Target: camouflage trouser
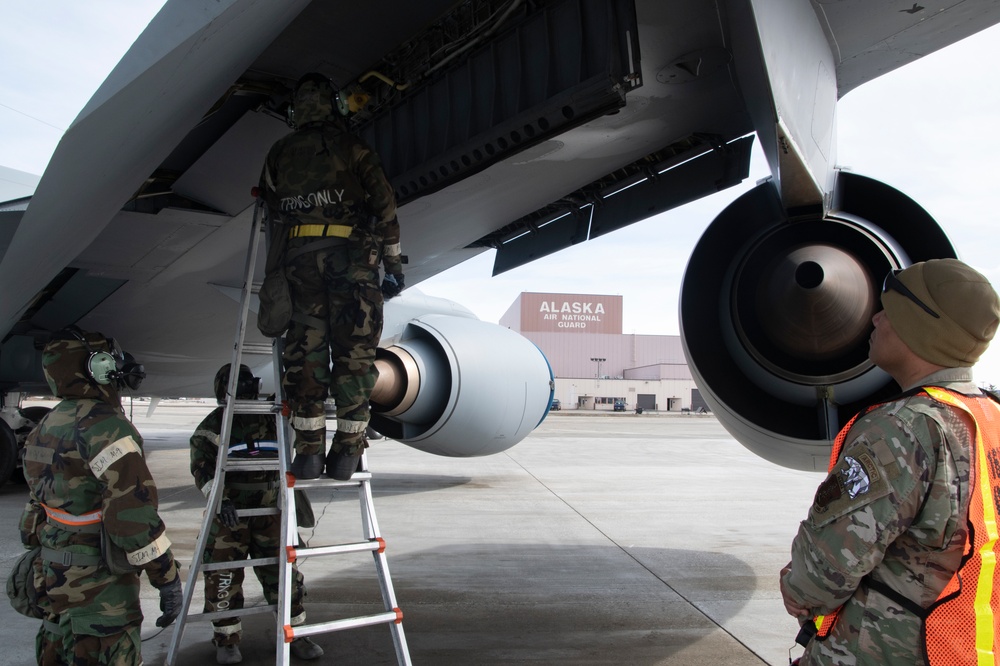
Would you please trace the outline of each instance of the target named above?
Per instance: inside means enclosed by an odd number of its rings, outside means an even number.
[[[140,627],[128,627],[123,632],[107,636],[98,636],[73,634],[71,625],[67,622],[58,622],[58,632],[50,631],[52,624],[43,625],[36,636],[36,657],[39,666],[82,666],[86,665],[117,666],[142,666]]]
[[[44,579],[44,596],[39,600],[46,617],[36,639],[36,654],[39,664],[69,664],[76,666],[107,664],[118,666],[131,666],[142,663],[139,633],[143,617],[139,597],[140,582],[137,573],[113,575],[103,566],[68,566],[42,558],[40,572]],[[71,533],[47,524],[42,533],[42,544],[63,551],[63,543],[59,539]],[[91,547],[80,555],[96,555],[99,549]],[[80,537],[98,537],[87,534]]]
[[[286,266],[294,311],[327,323],[327,330],[321,330],[293,320],[285,338],[283,386],[293,413],[291,421],[295,434],[295,452],[302,454],[323,454],[325,449],[326,425],[324,402],[328,394],[335,400],[337,412],[337,431],[332,448],[339,451],[364,445],[364,432],[370,416],[368,401],[376,380],[375,351],[382,332],[383,318],[383,299],[379,286],[377,268],[360,263],[358,255],[365,254],[346,243],[292,257]],[[291,249],[316,239],[294,239],[288,243]]]
[[[256,516],[241,520],[236,530],[228,528],[217,519],[213,522],[203,562],[224,562],[244,560],[250,558],[274,557],[278,555],[282,542],[280,530],[280,515]],[[245,568],[205,572],[205,612],[234,610],[244,608],[243,582],[245,577]],[[239,644],[241,636],[241,623],[238,616],[214,621],[213,643],[218,646]],[[253,567],[261,586],[267,603],[277,603],[279,595],[279,571],[277,565]],[[304,577],[293,564],[291,608],[292,625],[305,623],[304,598]]]

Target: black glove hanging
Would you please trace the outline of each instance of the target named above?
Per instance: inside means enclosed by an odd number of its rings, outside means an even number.
[[[401,273],[396,274],[386,273],[381,285],[381,289],[384,299],[387,300],[399,295],[405,287],[404,280],[404,275]]]
[[[181,611],[182,603],[182,586],[179,574],[172,583],[159,588],[160,602],[159,607],[162,613],[155,623],[157,627],[166,627],[173,623]]]
[[[239,524],[239,519],[236,508],[231,500],[227,498],[222,500],[219,512],[219,519],[223,525],[230,529],[235,529]]]

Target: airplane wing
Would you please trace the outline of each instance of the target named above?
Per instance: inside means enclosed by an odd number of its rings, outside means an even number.
[[[920,218],[921,247],[901,247],[887,218],[919,206],[872,180],[845,177],[835,170],[835,103],[847,90],[1000,21],[1000,4],[987,0],[870,3],[865,0],[441,0],[358,3],[234,0],[169,0],[67,130],[28,205],[0,210],[0,228],[13,229],[0,260],[0,387],[9,392],[40,386],[38,347],[49,333],[71,323],[112,334],[147,367],[152,395],[205,395],[218,366],[229,360],[253,204],[250,193],[269,145],[289,131],[285,119],[291,86],[305,72],[322,71],[347,91],[364,92],[370,103],[351,119],[352,127],[380,153],[399,200],[407,283],[415,284],[490,248],[496,250],[495,274],[728,187],[747,178],[751,142],[760,140],[773,176],[723,214],[696,250],[684,284],[682,328],[693,370],[713,406],[740,441],[782,440],[779,446],[753,444],[761,455],[795,466],[810,466],[839,418],[836,410],[866,400],[886,382],[857,358],[865,313],[852,313],[853,331],[836,351],[825,338],[803,351],[759,323],[764,296],[797,272],[760,261],[823,241],[850,257],[814,251],[790,260],[818,285],[837,260],[840,279],[865,293],[885,267],[954,252],[933,220]],[[769,422],[758,428],[759,414],[792,400],[803,412],[789,433]],[[771,231],[795,227],[795,233],[777,238]],[[811,333],[828,322],[801,322]],[[769,395],[762,404],[746,394]]]

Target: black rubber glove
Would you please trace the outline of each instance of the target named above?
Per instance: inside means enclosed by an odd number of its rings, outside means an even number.
[[[223,525],[230,529],[235,529],[239,524],[239,519],[236,508],[231,500],[227,498],[222,500],[222,501],[219,513],[219,519]]]
[[[159,607],[162,613],[155,623],[157,627],[166,627],[173,623],[181,611],[183,594],[181,581],[178,575],[172,583],[159,588],[160,602]]]
[[[386,301],[399,295],[404,288],[404,276],[401,272],[396,274],[388,273],[384,276],[381,286],[381,290]]]

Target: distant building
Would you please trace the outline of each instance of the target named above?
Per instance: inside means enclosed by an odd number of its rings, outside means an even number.
[[[706,408],[689,371],[679,336],[622,334],[623,297],[608,295],[557,294],[523,292],[500,319],[500,324],[516,331],[536,344],[548,358],[556,378],[555,397],[560,400],[563,409],[613,410],[616,402],[624,403],[625,410],[632,411],[639,407],[645,410],[676,411]]]
[[[522,292],[500,320],[500,324],[524,334],[531,332],[615,334],[620,335],[622,331],[623,296],[562,294],[550,294]]]

